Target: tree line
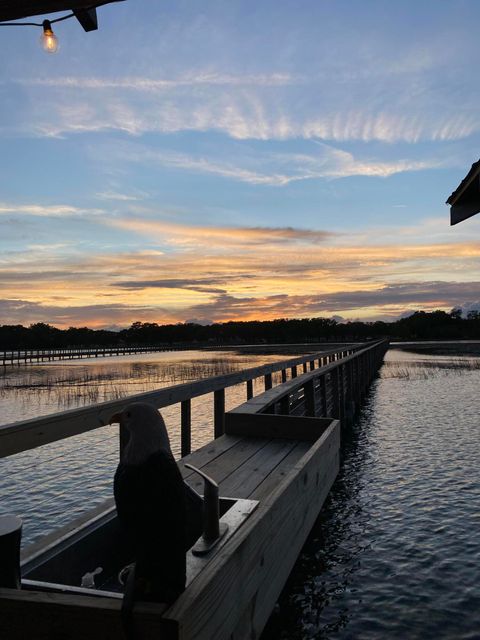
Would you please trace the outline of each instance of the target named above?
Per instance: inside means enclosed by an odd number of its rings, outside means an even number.
[[[402,340],[443,339],[480,339],[480,311],[471,311],[464,318],[460,309],[454,309],[450,312],[438,311],[431,312],[417,311],[409,316],[393,322],[338,322],[330,318],[282,319],[267,321],[232,321],[207,325],[191,323],[165,324],[134,322],[130,327],[117,332],[103,329],[96,330],[85,327],[61,329],[45,323],[36,323],[26,327],[22,325],[0,325],[0,350],[61,348],[70,347],[117,346],[193,344],[263,344],[361,340],[385,337]]]

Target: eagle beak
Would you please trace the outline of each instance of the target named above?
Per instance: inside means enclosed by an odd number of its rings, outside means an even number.
[[[110,417],[108,421],[109,424],[118,423],[120,423],[122,418],[122,412],[117,412]]]

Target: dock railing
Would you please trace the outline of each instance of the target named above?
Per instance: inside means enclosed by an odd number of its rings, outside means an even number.
[[[95,358],[146,353],[185,350],[193,345],[177,344],[164,344],[125,346],[127,345],[107,346],[79,347],[67,347],[32,349],[22,349],[6,350],[0,351],[0,365],[5,368],[8,366],[25,365],[33,363],[89,358]]]
[[[245,382],[247,401],[253,400],[254,380],[262,377],[265,392],[269,392],[273,387],[272,373],[281,373],[280,385],[274,388],[279,391],[272,393],[272,401],[264,408],[264,412],[297,415],[313,415],[345,419],[351,417],[354,405],[358,402],[378,368],[388,345],[388,341],[382,340],[369,343],[351,344],[295,358],[193,382],[181,384],[94,405],[0,426],[0,457],[5,457],[43,445],[103,427],[110,423],[111,416],[121,411],[131,402],[139,401],[151,403],[159,409],[176,404],[181,405],[181,457],[191,453],[192,398],[213,393],[213,434],[216,439],[225,432],[225,389]],[[265,405],[265,396],[258,400]],[[255,406],[254,400],[249,406]]]

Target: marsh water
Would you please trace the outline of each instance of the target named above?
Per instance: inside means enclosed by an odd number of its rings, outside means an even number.
[[[397,640],[430,639],[472,640],[480,638],[480,354],[479,349],[437,348],[433,346],[429,350],[407,351],[391,349],[354,426],[343,433],[343,456],[341,472],[292,573],[262,640],[333,639]]]
[[[389,351],[354,426],[343,431],[341,472],[301,554],[261,640],[352,639],[448,639],[471,640],[480,638],[480,399],[480,351],[478,345],[418,348],[413,345]],[[284,353],[200,352],[176,353],[51,364],[12,370],[4,376],[0,393],[3,423],[234,370],[285,358]],[[108,427],[2,460],[0,480],[0,512],[15,512],[25,517],[25,537],[30,541],[111,495],[111,478],[118,458],[118,435],[115,427]],[[212,402],[202,400],[193,406],[194,447],[211,439]],[[177,408],[164,412],[175,452],[179,450],[179,418]],[[244,385],[227,392],[227,407],[245,400]]]
[[[144,392],[291,358],[311,351],[311,347],[295,346],[286,347],[244,348],[236,350],[206,351],[196,350],[152,353],[96,359],[70,360],[5,368],[0,379],[0,412],[2,424],[14,422],[109,400],[121,398]],[[24,519],[23,542],[30,543],[112,496],[112,478],[118,463],[119,449],[118,424],[98,429],[7,458],[0,459],[0,513],[15,513]],[[213,393],[192,399],[192,451],[213,439]],[[173,452],[178,457],[180,453],[180,405],[175,405],[161,410],[168,428]],[[245,383],[226,389],[226,410],[246,401]],[[255,380],[254,393],[262,391],[261,380]]]

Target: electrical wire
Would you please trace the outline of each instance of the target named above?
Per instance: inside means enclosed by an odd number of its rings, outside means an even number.
[[[32,26],[43,27],[43,23],[25,22],[9,22],[11,23],[0,22],[0,26]],[[75,16],[73,12],[59,18],[54,19],[50,20],[46,20],[51,24],[54,24],[65,20],[71,18]]]

